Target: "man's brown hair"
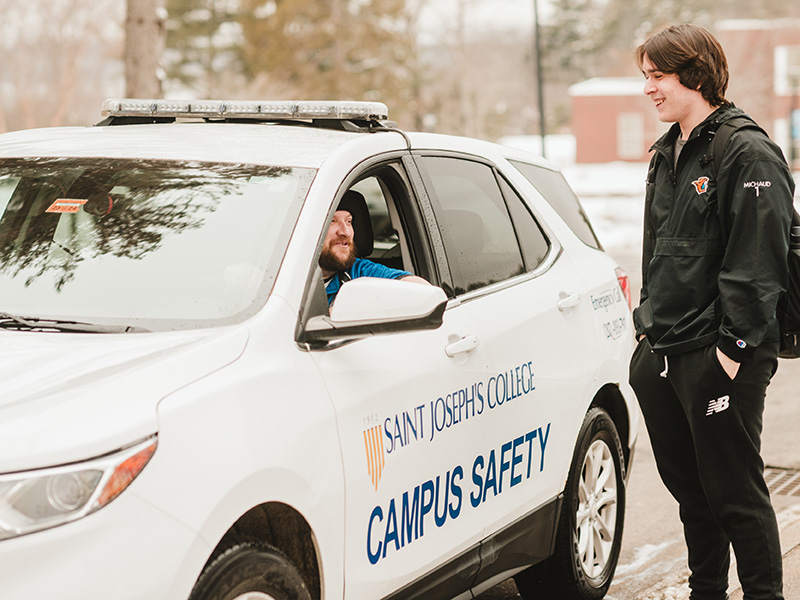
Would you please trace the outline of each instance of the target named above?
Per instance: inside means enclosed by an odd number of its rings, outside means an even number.
[[[724,97],[729,78],[727,61],[723,50],[717,39],[707,30],[691,24],[682,24],[659,31],[636,49],[636,61],[641,70],[645,55],[657,70],[667,74],[677,74],[680,82],[683,86],[693,90],[699,90],[705,100],[715,107],[730,104]]]

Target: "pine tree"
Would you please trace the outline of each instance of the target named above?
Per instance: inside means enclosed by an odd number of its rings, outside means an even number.
[[[243,35],[242,58],[245,76],[269,89],[282,91],[287,95],[312,99],[332,99],[379,100],[391,104],[407,104],[413,58],[413,40],[409,38],[403,25],[406,16],[404,0],[273,0],[265,4],[262,0],[243,0],[239,21]]]

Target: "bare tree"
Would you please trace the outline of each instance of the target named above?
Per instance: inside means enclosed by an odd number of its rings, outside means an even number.
[[[0,0],[0,127],[0,131],[34,127],[86,123],[99,120],[99,107],[103,97],[121,94],[114,82],[118,81],[121,32],[120,0]]]
[[[434,20],[437,36],[421,52],[425,68],[419,70],[430,74],[422,87],[421,96],[425,115],[424,128],[446,133],[493,139],[506,135],[533,134],[539,132],[539,125],[532,64],[532,47],[529,30],[518,26],[505,28],[476,25],[476,16],[483,13],[492,0],[458,0],[447,13],[432,5],[429,19]]]
[[[162,0],[127,0],[127,11],[125,25],[125,71],[126,95],[130,97],[149,98],[158,98],[162,96],[162,87],[160,75],[159,62],[164,48],[166,11]]]

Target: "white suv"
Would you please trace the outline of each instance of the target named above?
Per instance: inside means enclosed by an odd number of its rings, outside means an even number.
[[[523,598],[600,598],[606,593],[616,565],[622,536],[626,482],[640,419],[626,373],[633,342],[626,276],[601,248],[579,204],[557,168],[525,153],[482,141],[396,130],[380,103],[112,101],[104,105],[105,120],[94,127],[41,129],[0,135],[0,597],[16,600],[127,600],[468,598],[514,575]],[[347,190],[361,192],[370,214],[354,227],[362,257],[419,276],[434,285],[362,277],[345,283],[329,311],[318,260],[335,209]]]

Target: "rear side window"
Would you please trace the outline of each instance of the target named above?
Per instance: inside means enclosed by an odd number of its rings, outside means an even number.
[[[525,272],[525,265],[510,216],[493,170],[485,164],[459,159],[438,157],[425,157],[420,160],[425,169],[429,184],[437,201],[436,212],[453,278],[456,295],[502,281]]]
[[[517,233],[517,238],[520,244],[527,271],[532,271],[542,263],[550,248],[550,244],[538,223],[531,214],[524,202],[510,185],[504,179],[500,178],[500,184]]]
[[[561,173],[527,163],[512,160],[511,162],[542,195],[557,212],[581,241],[593,248],[600,249],[601,246],[581,205],[579,200],[566,181]]]

